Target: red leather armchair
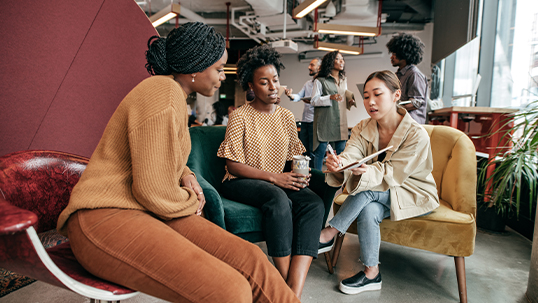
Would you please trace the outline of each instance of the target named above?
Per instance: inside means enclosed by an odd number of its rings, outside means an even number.
[[[78,263],[71,250],[69,242],[45,249],[38,238],[38,234],[55,228],[58,216],[67,205],[73,187],[78,181],[88,162],[87,158],[54,151],[23,151],[13,153],[0,157],[0,267],[34,278],[53,285],[68,289],[88,298],[93,302],[97,300],[110,301],[118,301],[135,296],[137,292],[98,278],[89,273]]]

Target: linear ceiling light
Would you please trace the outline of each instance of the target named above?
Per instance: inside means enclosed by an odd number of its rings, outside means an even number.
[[[171,6],[164,9],[151,16],[149,19],[151,21],[153,26],[156,27],[179,15],[180,13],[180,5],[178,4],[171,4]]]
[[[323,42],[317,42],[316,49],[328,51],[335,51],[337,50],[342,53],[357,55],[362,54],[365,50],[361,47],[357,47],[340,44]]]
[[[317,28],[316,32],[329,34],[344,35],[369,36],[377,36],[379,33],[379,27],[374,27],[356,26],[335,24],[321,23],[317,23],[316,30]]]
[[[237,66],[234,64],[226,64],[223,68],[225,74],[236,74],[237,70]]]
[[[299,19],[305,16],[313,10],[328,0],[304,0],[303,2],[293,9],[292,13],[294,18]]]

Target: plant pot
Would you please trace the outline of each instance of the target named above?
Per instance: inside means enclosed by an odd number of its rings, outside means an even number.
[[[478,203],[477,208],[477,227],[483,229],[494,232],[505,232],[506,221],[504,217],[500,214],[498,214],[496,208],[492,207],[488,207],[488,203]]]
[[[535,220],[534,235],[534,239],[532,245],[531,258],[531,262],[529,274],[528,284],[526,293],[526,297],[529,302],[534,303],[538,303],[538,287],[536,287],[538,284],[538,220]],[[538,217],[538,209],[536,209],[536,217]]]

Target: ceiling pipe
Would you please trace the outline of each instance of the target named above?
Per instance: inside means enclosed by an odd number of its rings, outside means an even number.
[[[283,2],[284,8],[283,14],[284,18],[283,25],[283,39],[286,39],[286,33],[287,17],[287,1],[284,0]]]
[[[288,38],[299,37],[303,37],[307,36],[310,37],[313,33],[313,31],[309,30],[302,30],[300,31],[288,31],[287,34]],[[263,39],[264,37],[271,38],[280,38],[282,34],[283,33],[278,32],[276,33],[271,33],[263,35],[259,34],[258,34],[255,36]]]
[[[202,22],[207,24],[208,23],[206,19],[182,5],[180,9],[180,15],[192,21],[197,21]]]
[[[352,35],[348,35],[346,39],[346,43],[348,46],[352,46],[354,43],[354,36]]]
[[[231,8],[231,24],[238,29],[248,36],[248,37],[252,39],[258,43],[261,44],[261,41],[256,37],[250,34],[250,32],[246,30],[239,25],[235,22],[235,11],[238,10],[246,10],[251,8],[248,6],[245,6],[241,7]]]
[[[211,18],[213,19],[205,19],[204,23],[208,24],[209,25],[226,25],[226,19],[215,19]],[[184,24],[190,22],[192,22],[192,20],[185,18],[179,18],[178,21],[179,24]]]

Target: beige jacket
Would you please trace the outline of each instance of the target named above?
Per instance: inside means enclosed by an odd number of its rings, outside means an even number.
[[[381,162],[377,162],[377,157],[369,161],[366,173],[360,176],[353,175],[350,170],[340,173],[327,173],[326,178],[327,183],[332,186],[340,186],[344,184],[347,192],[353,195],[365,190],[378,191],[390,190],[391,208],[391,220],[396,221],[421,215],[436,209],[439,205],[439,201],[435,181],[432,175],[433,161],[429,136],[425,129],[415,121],[404,109],[400,108],[397,112],[404,116],[388,145],[394,146],[387,151],[385,159]],[[344,166],[371,154],[378,150],[378,136],[377,121],[370,119],[365,119],[358,123],[352,130],[351,137],[341,155]]]

